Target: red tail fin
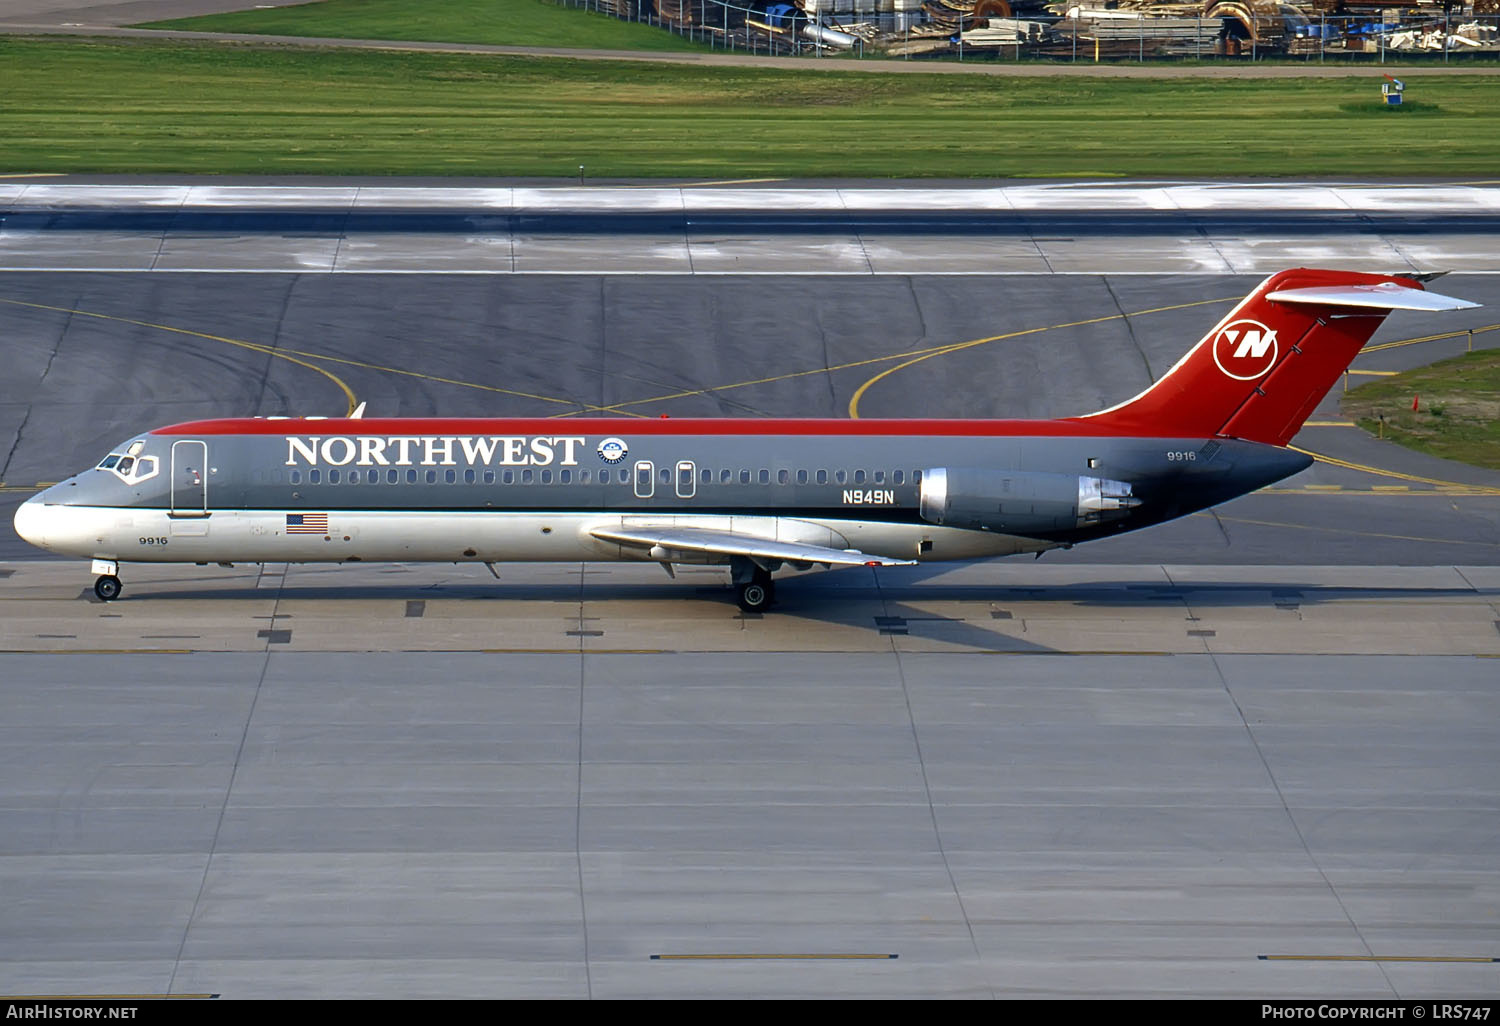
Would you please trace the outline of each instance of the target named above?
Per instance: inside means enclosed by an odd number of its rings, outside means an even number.
[[[1417,281],[1395,276],[1324,270],[1296,269],[1283,271],[1265,280],[1156,383],[1132,400],[1082,419],[1122,433],[1184,437],[1226,436],[1280,445],[1289,441],[1392,309],[1458,309],[1477,305],[1425,292]]]

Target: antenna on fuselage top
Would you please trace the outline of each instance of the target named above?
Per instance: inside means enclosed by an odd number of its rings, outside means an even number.
[[[358,405],[348,416],[348,419],[361,419],[365,412],[366,406],[366,402],[362,401]]]

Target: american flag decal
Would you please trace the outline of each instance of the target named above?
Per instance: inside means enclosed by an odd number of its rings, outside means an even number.
[[[323,535],[328,533],[328,515],[324,513],[306,513],[302,514],[286,514],[286,534],[310,534]]]

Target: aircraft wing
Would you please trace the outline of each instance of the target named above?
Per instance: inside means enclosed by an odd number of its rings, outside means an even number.
[[[801,564],[821,564],[851,566],[882,566],[915,565],[916,561],[869,554],[863,552],[795,542],[783,542],[748,534],[694,527],[656,527],[634,524],[626,526],[610,526],[591,529],[589,534],[601,540],[634,547],[665,550],[659,558],[669,562],[672,552],[695,553],[746,557],[756,562],[779,561]]]

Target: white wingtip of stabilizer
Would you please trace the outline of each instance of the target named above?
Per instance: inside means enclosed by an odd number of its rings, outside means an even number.
[[[1390,282],[1375,284],[1364,284],[1287,289],[1269,293],[1266,298],[1275,302],[1388,310],[1447,311],[1477,308],[1480,304]]]

